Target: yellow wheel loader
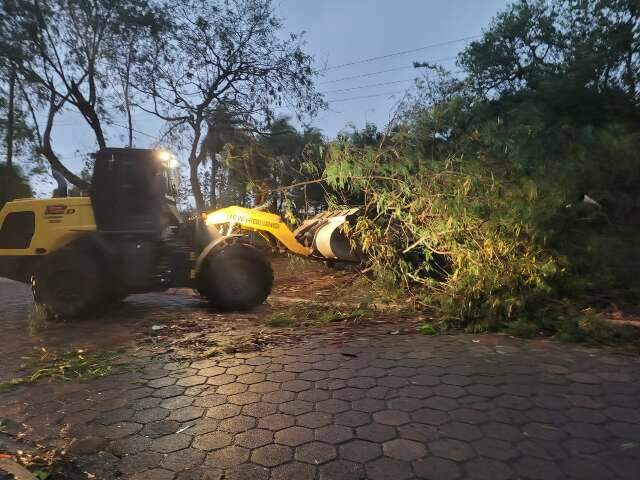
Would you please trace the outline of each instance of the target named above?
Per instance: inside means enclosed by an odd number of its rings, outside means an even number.
[[[18,200],[7,203],[0,212],[0,276],[31,284],[35,301],[53,316],[73,317],[133,293],[141,293],[179,287],[195,288],[220,310],[241,310],[251,308],[265,301],[272,288],[273,274],[270,262],[261,252],[248,243],[242,231],[250,230],[277,241],[293,253],[320,258],[359,261],[339,228],[356,214],[356,209],[320,215],[302,224],[295,232],[291,232],[279,216],[258,210],[230,207],[209,213],[205,220],[198,218],[185,221],[176,208],[178,177],[172,165],[175,161],[167,151],[143,149],[107,148],[97,152],[89,197],[68,197],[66,184],[59,174],[55,198]]]
[[[0,275],[32,284],[35,301],[53,315],[65,317],[76,316],[102,304],[132,294],[177,287],[195,287],[216,307],[223,310],[240,310],[250,308],[263,302],[271,292],[273,277],[271,265],[262,253],[242,241],[241,237],[220,235],[214,227],[208,227],[198,220],[184,222],[176,207],[177,178],[169,153],[157,150],[107,148],[97,152],[89,197],[66,197],[66,185],[59,181],[56,198],[20,200],[7,203],[0,212]]]

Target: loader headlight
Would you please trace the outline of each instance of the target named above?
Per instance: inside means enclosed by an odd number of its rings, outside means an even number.
[[[164,150],[158,150],[158,158],[170,169],[174,169],[179,166],[179,162],[176,156],[172,153],[168,151]]]

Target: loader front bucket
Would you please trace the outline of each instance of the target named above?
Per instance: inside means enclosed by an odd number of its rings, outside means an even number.
[[[356,207],[342,210],[323,212],[303,222],[301,226],[294,231],[294,235],[299,242],[312,249],[312,256],[328,259],[352,262],[356,262],[360,261],[360,252],[352,248],[349,240],[344,233],[343,226],[347,223],[353,222],[361,209]]]

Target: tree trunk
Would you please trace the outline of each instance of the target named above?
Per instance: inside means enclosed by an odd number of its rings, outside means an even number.
[[[13,164],[13,154],[14,132],[14,110],[16,75],[15,65],[10,67],[9,80],[9,92],[8,105],[7,128],[6,139],[7,165],[11,168]]]
[[[133,129],[132,124],[131,101],[130,96],[131,70],[133,47],[133,39],[129,45],[127,55],[127,63],[125,72],[124,87],[123,91],[124,99],[124,104],[126,112],[127,117],[128,135],[128,146],[130,149],[133,145]]]
[[[214,152],[210,155],[211,167],[210,190],[209,194],[210,200],[209,204],[211,209],[217,208],[217,196],[216,192],[218,167],[217,153]]]
[[[55,103],[56,95],[52,92],[50,101],[47,122],[45,130],[42,136],[42,145],[39,150],[42,155],[47,159],[53,169],[58,171],[64,176],[66,180],[75,185],[82,190],[88,190],[89,184],[69,170],[64,166],[55,153],[52,148],[51,141],[51,133],[53,125],[53,121],[56,114],[62,106],[63,102],[58,105]]]
[[[206,211],[206,207],[198,175],[198,163],[195,161],[189,161],[190,169],[190,180],[192,191],[195,201],[196,205],[196,209],[199,214]]]

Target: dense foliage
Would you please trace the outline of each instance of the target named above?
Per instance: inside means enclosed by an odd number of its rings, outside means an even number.
[[[9,201],[19,198],[29,198],[32,194],[31,188],[27,180],[23,176],[18,167],[10,167],[5,164],[0,164],[0,209]]]
[[[347,138],[332,145],[327,158],[326,180],[348,200],[360,198],[368,215],[354,226],[354,236],[364,248],[371,267],[381,278],[399,285],[419,303],[434,309],[443,321],[476,329],[508,327],[518,330],[571,330],[573,336],[587,335],[579,330],[593,324],[579,308],[632,302],[638,291],[640,203],[640,77],[640,11],[636,2],[619,0],[613,2],[556,0],[552,1],[516,2],[499,15],[480,40],[471,44],[459,57],[459,64],[467,73],[462,80],[427,64],[416,64],[425,70],[413,96],[404,103],[399,119],[377,142],[359,143]]]

